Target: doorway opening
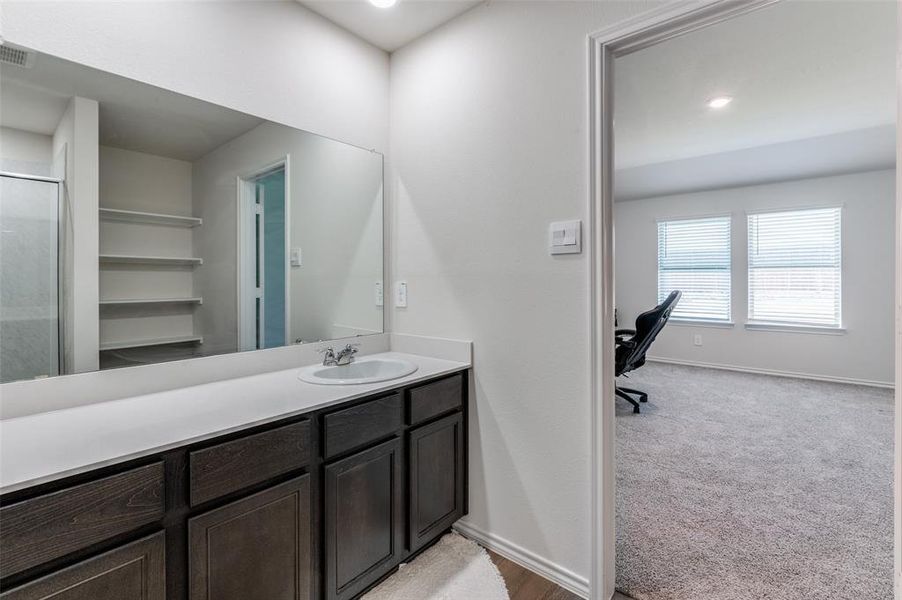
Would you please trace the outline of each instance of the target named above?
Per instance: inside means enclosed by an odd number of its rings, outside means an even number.
[[[239,180],[239,348],[244,351],[284,346],[289,342],[289,302],[288,251],[290,218],[287,185],[287,159],[263,168]]]
[[[593,332],[593,598],[609,599],[617,586],[639,600],[818,597],[891,599],[900,579],[900,420],[898,316],[899,263],[896,174],[896,17],[893,3],[810,2],[761,0],[743,3],[709,1],[693,8],[669,6],[593,36],[590,68],[592,102]],[[615,343],[618,327],[642,329],[637,316],[656,307],[675,290],[683,291],[681,304],[627,379],[615,379]],[[811,45],[818,30],[840,27],[823,38],[842,56],[829,67]],[[871,21],[871,36],[841,50],[867,13],[885,12]],[[871,107],[844,95],[849,90],[862,91],[879,79]],[[770,62],[751,55],[787,43],[798,47]],[[641,79],[643,57],[656,55],[679,64],[651,66],[645,87]],[[750,42],[746,18],[772,30]],[[632,396],[632,404],[614,394],[628,387],[650,394]],[[846,70],[853,83],[825,90]],[[846,119],[856,123],[833,131],[817,129]],[[668,87],[668,72],[677,74],[684,88]],[[793,69],[793,62],[810,50],[804,69]],[[637,120],[619,111],[624,105],[642,113]],[[879,44],[880,59],[860,60]],[[619,79],[626,70],[641,76],[623,84]],[[817,98],[807,102],[815,84],[809,77],[817,71]],[[623,100],[623,89],[640,94],[632,103]],[[785,37],[774,30],[795,24],[796,29]],[[854,348],[859,335],[870,339],[868,347]],[[693,36],[707,37],[692,55]],[[795,73],[781,86],[779,69]],[[657,453],[659,460],[644,465],[642,458]],[[849,18],[820,14],[846,10]],[[669,111],[672,128],[658,118]],[[881,273],[856,281],[871,268]],[[741,65],[772,70],[757,74]],[[896,497],[891,496],[895,460]]]

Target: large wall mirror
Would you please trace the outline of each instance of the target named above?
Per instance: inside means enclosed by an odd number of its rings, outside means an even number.
[[[379,333],[383,331],[383,155],[41,53],[3,46],[0,81],[0,382],[5,382]]]

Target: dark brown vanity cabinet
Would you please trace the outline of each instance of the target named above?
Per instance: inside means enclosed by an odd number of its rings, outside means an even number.
[[[446,530],[464,514],[464,475],[463,426],[462,416],[459,412],[409,432],[409,531],[411,550],[417,550],[435,539],[436,535]]]
[[[191,518],[188,523],[190,600],[246,600],[250,598],[265,598],[269,600],[311,600],[312,584],[310,475],[304,475]]]
[[[401,439],[394,438],[369,449],[359,452],[325,467],[325,590],[327,600],[352,598],[378,580],[397,565],[403,553],[403,461]]]
[[[314,411],[117,465],[0,496],[0,600],[343,600],[357,598],[443,534],[466,512],[466,371]]]
[[[44,577],[1,594],[2,600],[165,600],[164,534],[161,532],[54,572]]]

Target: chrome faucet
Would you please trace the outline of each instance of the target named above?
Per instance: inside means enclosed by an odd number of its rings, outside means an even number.
[[[323,366],[336,366],[347,365],[354,361],[354,356],[358,351],[359,344],[347,344],[344,349],[341,350],[336,354],[332,347],[329,347],[319,351],[324,355]]]
[[[333,348],[329,347],[324,349],[319,350],[319,354],[320,353],[324,355],[322,366],[333,366],[337,365],[337,361],[334,352]]]
[[[335,355],[335,365],[347,365],[354,361],[354,356],[358,351],[359,344],[347,344],[344,348]]]

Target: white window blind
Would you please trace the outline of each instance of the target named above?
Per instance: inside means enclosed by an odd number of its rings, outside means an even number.
[[[680,290],[683,296],[672,314],[673,318],[729,322],[731,314],[731,216],[723,216],[688,220],[662,221],[658,223],[658,303],[662,301],[674,290]]]
[[[841,327],[841,207],[753,214],[748,217],[749,247],[749,320],[755,322],[795,325]]]

